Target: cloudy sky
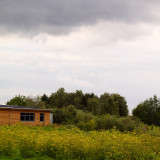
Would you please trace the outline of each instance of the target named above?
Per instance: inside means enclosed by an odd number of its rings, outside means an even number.
[[[49,95],[60,87],[64,87],[67,92],[74,91],[80,89],[84,92],[93,92],[98,95],[102,94],[105,92],[114,93],[118,93],[126,98],[130,111],[140,102],[156,94],[160,97],[160,4],[160,0],[66,0],[1,0],[0,3],[0,104],[5,104],[7,100],[18,94],[29,95],[41,95],[45,93]]]

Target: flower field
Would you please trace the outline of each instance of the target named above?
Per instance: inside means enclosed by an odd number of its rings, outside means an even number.
[[[74,160],[123,160],[121,159],[128,160],[160,160],[160,137],[151,135],[147,133],[136,134],[136,132],[128,133],[121,133],[115,130],[109,131],[96,131],[86,132],[82,131],[75,127],[70,127],[69,129],[64,126],[56,127],[52,126],[48,127],[29,127],[21,125],[17,125],[13,126],[0,126],[0,155],[1,159],[7,159],[6,157],[17,160],[20,159],[42,159]]]

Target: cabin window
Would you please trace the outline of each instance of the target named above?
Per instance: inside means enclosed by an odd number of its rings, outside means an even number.
[[[23,121],[35,121],[35,113],[20,113],[20,120]]]
[[[44,113],[40,113],[40,122],[44,122]]]

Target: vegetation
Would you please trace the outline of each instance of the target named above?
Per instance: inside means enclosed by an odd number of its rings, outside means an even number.
[[[149,125],[153,125],[160,126],[160,98],[159,100],[155,94],[153,97],[154,98],[150,98],[141,103],[132,111],[133,115],[133,116],[137,117],[143,122]]]
[[[41,96],[33,97],[27,97],[23,95],[17,95],[7,102],[7,105],[15,105],[32,107],[39,108],[61,108],[66,107],[70,105],[74,105],[77,109],[92,113],[92,114],[97,115],[103,115],[108,114],[120,116],[127,116],[128,114],[128,108],[127,103],[124,97],[123,97],[118,94],[113,94],[105,93],[103,94],[99,97],[97,96],[93,93],[89,94],[89,93],[84,94],[81,90],[78,90],[74,93],[69,93],[65,92],[64,88],[60,88],[60,89],[48,96],[45,94]]]
[[[65,92],[64,88],[60,88],[60,89],[50,95],[49,97],[45,94],[42,96],[32,97],[28,97],[21,95],[16,96],[7,102],[7,105],[21,105],[30,107],[41,108],[53,108],[54,123],[61,124],[71,124],[76,126],[85,131],[116,128],[120,131],[129,131],[134,130],[136,126],[136,122],[130,117],[124,117],[128,115],[128,108],[127,103],[124,97],[123,97],[118,94],[113,94],[105,93],[98,97],[94,93],[88,94],[90,93],[83,94],[82,90],[78,90],[74,93],[69,93]]]
[[[10,105],[21,106],[25,106],[37,108],[46,108],[45,102],[42,101],[40,96],[32,97],[28,96],[28,97],[21,95],[16,95],[15,97],[10,100],[5,104]]]
[[[124,159],[125,160],[130,160],[128,159],[136,160],[143,159],[147,160],[156,159],[160,159],[160,148],[159,137],[151,135],[148,131],[144,133],[140,133],[135,131],[133,132],[122,133],[115,130],[99,131],[94,131],[86,132],[82,131],[75,127],[68,125],[64,126],[36,127],[29,127],[21,125],[17,125],[13,126],[0,126],[0,156],[10,159],[39,159],[74,160],[83,160],[81,159],[90,160],[107,160],[111,159],[118,160]]]
[[[48,127],[29,127],[21,125],[22,124],[11,126],[0,126],[0,159],[28,159],[65,160],[83,160],[81,159],[90,160],[120,160],[122,159],[127,160],[131,159],[136,160],[142,159],[149,160],[153,159],[157,160],[160,159],[160,128],[156,126],[160,126],[160,99],[158,99],[156,95],[139,104],[133,111],[133,116],[128,116],[128,107],[125,98],[117,94],[104,93],[98,97],[93,93],[89,94],[89,93],[84,94],[81,90],[78,90],[74,93],[68,93],[62,88],[48,96],[46,95],[34,97],[28,97],[21,95],[16,96],[7,102],[7,105],[16,105],[40,108],[53,108],[54,124]]]
[[[61,108],[54,108],[53,112],[54,118],[54,123],[66,125],[70,124],[74,125],[78,127],[82,130],[86,131],[106,129],[111,129],[115,128],[120,131],[132,131],[138,127],[142,125],[138,120],[133,118],[132,116],[122,117],[117,117],[116,115],[112,115],[108,114],[99,116],[93,114],[89,112],[85,112],[81,110],[76,109],[75,106],[70,105],[70,106],[65,107]]]

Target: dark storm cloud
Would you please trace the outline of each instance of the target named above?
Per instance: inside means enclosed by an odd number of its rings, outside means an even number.
[[[88,25],[96,23],[99,20],[118,21],[122,21],[126,23],[134,23],[144,21],[144,22],[158,20],[158,7],[160,3],[158,0],[152,0],[152,2],[148,0],[0,0],[0,33],[7,32],[25,32],[29,33],[50,32],[59,34],[71,31],[73,27],[76,27],[82,25]]]

